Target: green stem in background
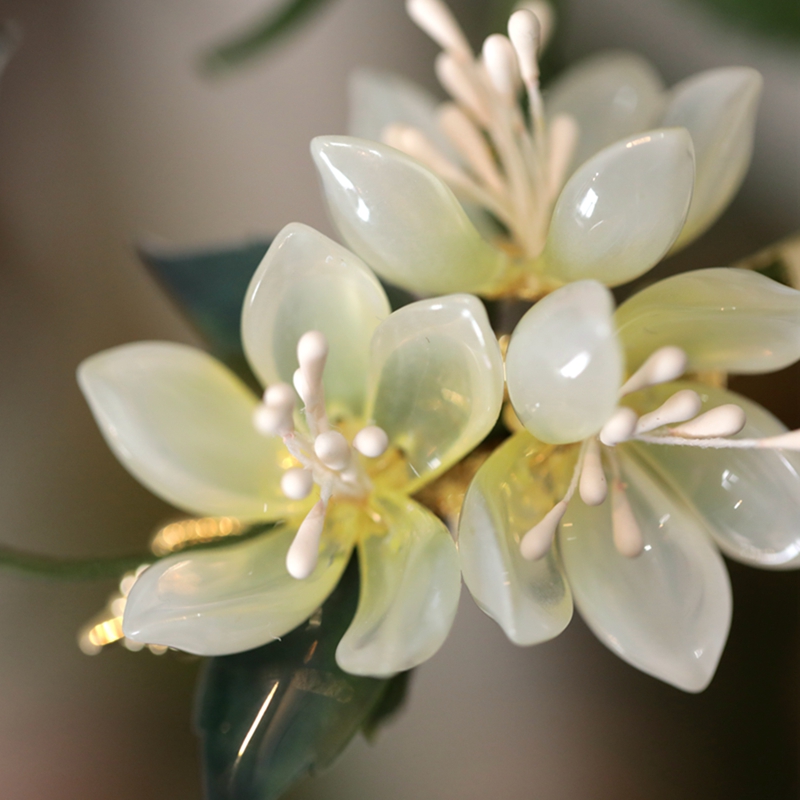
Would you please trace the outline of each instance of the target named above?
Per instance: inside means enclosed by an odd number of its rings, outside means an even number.
[[[221,45],[212,48],[202,59],[202,67],[213,75],[225,71],[262,54],[275,42],[324,6],[330,0],[289,0],[276,10],[271,9],[267,15],[235,37]]]
[[[102,558],[60,558],[23,552],[0,546],[0,569],[20,573],[26,576],[60,580],[97,580],[113,578],[117,579],[126,572],[134,570],[144,563],[151,563],[158,558],[146,552],[140,554]]]

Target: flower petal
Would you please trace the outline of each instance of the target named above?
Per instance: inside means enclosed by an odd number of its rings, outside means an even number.
[[[354,619],[337,648],[336,661],[343,670],[358,675],[387,676],[413,668],[431,657],[442,645],[453,623],[460,595],[460,576],[457,553],[453,540],[443,523],[429,511],[407,497],[385,495],[374,499],[375,506],[382,518],[381,528],[361,537],[358,545],[361,585],[359,604]]]
[[[526,431],[520,431],[498,448],[478,471],[466,494],[459,523],[458,546],[464,580],[478,606],[499,624],[512,642],[519,645],[531,645],[554,638],[566,627],[572,616],[572,599],[554,548],[544,558],[534,561],[525,560],[520,553],[520,540],[562,498],[568,487],[577,455],[577,447],[556,448],[540,443]]]
[[[279,233],[254,275],[247,292],[242,317],[242,333],[246,354],[255,372],[266,385],[280,380],[291,384],[293,374],[298,365],[296,353],[297,341],[308,330],[318,330],[326,335],[329,345],[329,355],[324,374],[326,397],[330,413],[345,412],[358,416],[363,409],[369,346],[373,330],[391,313],[386,295],[375,276],[357,256],[308,226],[293,222]]]
[[[392,443],[404,454],[411,483],[406,490],[411,493],[449,467],[478,444],[497,422],[503,398],[503,364],[499,346],[481,301],[469,295],[451,295],[410,304],[396,311],[376,330],[372,344],[370,371],[370,399],[368,417],[387,432]]]
[[[758,373],[778,370],[800,359],[800,292],[749,270],[728,268],[716,268],[695,271],[673,276],[646,288],[625,301],[616,312],[615,319],[620,338],[626,351],[628,369],[635,370],[658,348],[668,345],[678,346],[687,352],[692,370],[718,369],[738,373]]]
[[[800,454],[787,451],[726,449],[720,450],[637,444],[633,445],[638,454],[703,520],[720,548],[732,558],[755,566],[781,568],[800,564]],[[735,393],[704,385],[680,382],[642,392],[635,400],[648,408],[656,407],[675,391],[682,388],[693,388],[703,399],[703,412],[717,406],[732,403],[741,407],[747,415],[747,425],[736,438],[756,438],[777,435],[786,431],[786,427],[761,406]]]
[[[647,132],[609,146],[583,164],[567,182],[555,206],[544,254],[547,272],[564,282],[592,278],[612,286],[627,282],[647,271],[661,259],[679,235],[687,214],[692,193],[694,170],[691,138],[683,128]]]
[[[507,264],[507,256],[484,241],[450,189],[435,175],[415,160],[389,146],[353,138],[328,136],[313,139],[311,151],[320,174],[332,218],[345,242],[382,277],[397,285],[418,293],[433,294],[460,291],[476,292],[490,286]]]
[[[643,535],[644,551],[635,559],[618,554],[613,542],[610,499],[600,506],[589,507],[577,496],[572,500],[560,527],[559,540],[563,561],[576,604],[584,620],[605,645],[634,666],[685,691],[698,692],[706,687],[712,678],[728,634],[732,606],[730,585],[723,560],[705,534],[703,526],[633,454],[625,444],[617,449],[628,498]]]
[[[693,76],[674,87],[662,122],[663,126],[679,126],[688,129],[694,144],[696,163],[696,175],[694,192],[686,224],[675,246],[683,246],[701,234],[719,217],[741,185],[750,163],[753,147],[756,118],[763,80],[758,71],[745,67],[734,67],[706,71]]]
[[[122,346],[98,354],[83,362],[78,371],[78,380],[104,437],[117,457],[130,473],[154,493],[183,510],[202,515],[228,515],[251,519],[275,519],[302,510],[303,504],[288,500],[280,491],[281,461],[289,455],[279,440],[258,435],[251,422],[257,399],[227,368],[202,351],[184,345],[164,342],[147,342]]]
[[[648,129],[657,122],[664,106],[664,84],[657,72],[649,62],[636,54],[619,51],[609,51],[583,60],[561,74],[550,86],[545,95],[545,107],[549,120],[560,114],[569,114],[577,121],[579,129],[579,140],[571,163],[576,167],[607,146],[623,138]]]
[[[136,641],[168,646],[203,656],[225,655],[250,650],[286,634],[307,619],[321,604],[335,587],[347,564],[354,540],[354,532],[332,508],[323,534],[318,564],[312,574],[302,581],[290,576],[285,566],[286,556],[299,524],[283,526],[249,540],[228,546],[179,553],[157,562],[140,575],[129,594],[124,613],[123,628],[126,636]]]
[[[511,337],[506,358],[506,368],[509,396],[519,419],[532,434],[544,442],[562,443],[579,441],[597,432],[609,418],[615,408],[623,370],[622,355],[613,324],[613,298],[607,289],[595,281],[580,281],[561,288],[541,300],[523,316]]]

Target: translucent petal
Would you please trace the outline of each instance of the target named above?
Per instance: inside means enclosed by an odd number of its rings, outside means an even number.
[[[256,398],[227,368],[202,351],[178,343],[147,342],[122,346],[93,356],[81,364],[77,377],[105,439],[121,463],[145,486],[170,503],[189,512],[204,515],[228,515],[251,519],[275,519],[301,510],[304,504],[289,500],[280,492],[279,483],[288,454],[279,439],[261,437],[251,424]]]
[[[562,443],[579,441],[599,431],[615,409],[623,368],[622,355],[613,324],[613,298],[607,289],[595,281],[580,281],[561,288],[541,300],[525,314],[512,335],[506,357],[506,368],[509,396],[519,419],[534,436],[545,442]]]
[[[612,50],[581,61],[562,73],[550,86],[545,95],[545,107],[547,115],[551,120],[556,114],[569,114],[577,121],[579,129],[579,139],[572,163],[575,168],[608,145],[638,132],[647,130],[657,122],[664,106],[664,85],[659,75],[649,62],[636,54]]]
[[[375,332],[371,351],[369,416],[388,433],[390,440],[405,456],[411,493],[473,449],[491,430],[498,418],[503,398],[503,368],[501,352],[481,301],[469,295],[452,295],[413,303],[394,312]]]
[[[763,80],[758,71],[745,67],[734,67],[706,71],[693,76],[674,87],[662,122],[663,126],[679,126],[688,129],[694,144],[696,163],[696,176],[694,192],[687,220],[676,246],[682,246],[698,236],[717,219],[739,188],[750,164],[752,153],[757,111]]]
[[[320,174],[332,218],[345,242],[382,277],[397,285],[418,293],[433,294],[461,291],[476,292],[490,286],[506,265],[508,257],[484,241],[452,192],[439,178],[415,160],[389,146],[347,137],[318,137],[312,141],[311,151]]]
[[[266,385],[280,380],[290,384],[297,365],[296,348],[298,339],[308,330],[318,330],[326,335],[329,345],[329,354],[324,374],[326,400],[331,414],[343,411],[358,415],[363,409],[369,346],[373,330],[391,313],[388,300],[376,277],[357,256],[308,226],[293,222],[279,233],[254,275],[247,292],[242,317],[242,334],[246,354],[255,372]]]
[[[155,563],[138,578],[129,595],[124,613],[123,628],[126,636],[136,641],[164,645],[204,656],[222,655],[250,650],[281,636],[298,626],[316,610],[335,587],[347,564],[354,540],[353,526],[345,523],[346,517],[331,507],[321,541],[319,560],[314,572],[304,580],[296,580],[285,570],[286,555],[300,520],[246,541],[228,546],[179,553]]]
[[[638,444],[632,445],[640,457],[648,462],[667,484],[687,502],[704,521],[719,547],[734,559],[761,567],[785,567],[800,556],[800,453],[787,451],[726,449],[721,450]],[[757,438],[784,433],[787,427],[759,405],[735,393],[704,385],[683,383],[653,388],[632,397],[631,401],[643,408],[655,407],[679,388],[693,388],[702,396],[704,412],[719,405],[733,403],[741,407],[747,415],[747,425],[735,438]]]
[[[352,623],[340,642],[336,652],[337,663],[344,671],[361,675],[386,676],[413,668],[431,657],[442,645],[453,623],[460,594],[460,576],[457,553],[453,540],[443,523],[429,511],[407,497],[385,495],[374,499],[374,507],[382,519],[371,533],[361,537],[358,547],[360,571],[362,583],[358,608]]]
[[[548,272],[564,282],[592,277],[612,286],[627,282],[649,270],[668,251],[683,227],[692,194],[694,170],[691,138],[683,128],[653,131],[613,144],[584,163],[567,182],[555,206],[544,255]]]
[[[666,345],[680,346],[689,355],[690,368],[696,370],[719,369],[736,373],[758,373],[778,370],[800,359],[800,292],[749,270],[717,268],[690,272],[667,278],[639,292],[622,304],[615,314],[615,321],[625,350],[629,370],[635,370],[655,350]]]
[[[604,644],[635,667],[688,692],[702,691],[712,678],[728,635],[732,606],[730,585],[722,558],[708,538],[701,522],[644,466],[635,459],[627,445],[617,448],[629,500],[644,537],[644,551],[634,559],[619,554],[613,544],[610,499],[600,506],[588,507],[576,494],[559,528],[559,542],[564,565],[577,607],[585,621]]]
[[[555,447],[538,442],[526,431],[520,431],[509,439],[489,457],[477,473],[466,495],[459,522],[458,545],[464,581],[481,609],[498,623],[512,642],[521,645],[532,645],[555,637],[566,627],[572,616],[572,598],[553,546],[545,558],[533,561],[524,560],[520,552],[520,539],[564,496],[575,465],[577,447]]]

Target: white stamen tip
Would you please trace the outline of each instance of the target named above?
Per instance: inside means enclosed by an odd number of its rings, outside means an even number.
[[[515,98],[519,87],[520,78],[515,51],[509,39],[501,34],[493,34],[485,40],[482,50],[483,60],[491,82],[500,95],[510,100]]]
[[[457,55],[462,58],[468,60],[472,58],[472,51],[464,34],[449,8],[440,0],[407,0],[406,9],[408,16],[443,49]]]
[[[295,404],[295,395],[292,387],[285,383],[277,383],[268,387],[264,393],[264,402],[266,405],[285,412],[294,410]]]
[[[350,446],[344,436],[336,430],[330,430],[317,436],[314,442],[314,450],[318,458],[329,468],[337,471],[346,468],[350,462],[351,454]]]
[[[622,484],[615,480],[612,486],[612,516],[613,538],[615,546],[620,554],[629,558],[634,558],[642,553],[644,544],[641,530]]]
[[[325,336],[322,332],[312,330],[303,334],[298,341],[297,348],[297,357],[301,368],[305,372],[310,369],[317,370],[321,372],[328,354],[328,344]]]
[[[369,458],[376,458],[384,454],[388,446],[389,441],[387,433],[381,428],[377,426],[368,426],[359,431],[354,438],[353,445],[358,452]]]
[[[589,506],[601,505],[606,499],[608,487],[602,464],[600,449],[597,439],[593,438],[588,441],[583,461],[579,487],[581,499]]]
[[[265,436],[281,436],[286,433],[290,432],[293,428],[291,413],[287,414],[284,410],[263,404],[259,404],[253,412],[253,425],[259,433]]]
[[[285,496],[294,500],[301,500],[307,497],[311,492],[313,485],[313,476],[308,470],[301,468],[292,468],[283,473],[280,483],[281,489]]]
[[[666,346],[654,352],[620,389],[620,395],[625,395],[643,388],[674,380],[685,373],[688,363],[688,357],[682,349],[672,346]]]
[[[756,446],[761,448],[795,450],[800,450],[800,430],[794,430],[775,436],[759,440]]]
[[[638,421],[635,432],[637,434],[643,434],[665,425],[686,421],[696,416],[702,408],[702,401],[699,395],[694,390],[682,390],[677,392],[654,411],[644,415]]]
[[[601,442],[608,446],[614,446],[629,439],[633,436],[638,420],[637,414],[631,409],[627,407],[618,407],[600,431],[599,437]]]
[[[726,404],[712,409],[690,421],[670,430],[672,435],[688,438],[711,438],[732,436],[741,431],[746,423],[746,414],[742,408],[734,404]]]
[[[449,94],[472,114],[475,119],[485,127],[489,127],[491,123],[491,114],[485,102],[470,75],[466,72],[463,64],[445,53],[440,53],[435,60],[435,72],[442,86]]]
[[[531,10],[524,8],[514,12],[509,19],[508,26],[509,37],[516,52],[523,81],[527,84],[535,83],[539,76],[537,57],[541,33],[539,20]]]
[[[324,527],[326,505],[321,499],[313,507],[301,524],[287,554],[286,561],[286,567],[291,576],[300,580],[307,578],[314,570],[317,563],[320,538]]]
[[[301,370],[296,369],[292,378],[292,382],[297,393],[302,398],[304,403],[308,401],[308,386]]]
[[[555,24],[555,14],[552,5],[544,0],[526,0],[525,2],[521,2],[517,5],[516,10],[522,9],[526,9],[534,13],[538,20],[540,27],[540,42],[539,47],[540,51],[545,48],[551,37]]]
[[[527,560],[537,560],[545,556],[550,548],[558,525],[566,512],[568,506],[567,501],[563,500],[558,503],[545,515],[541,521],[525,534],[520,544],[521,555]]]

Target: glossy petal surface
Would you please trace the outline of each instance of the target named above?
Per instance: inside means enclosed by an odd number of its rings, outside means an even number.
[[[736,560],[761,567],[785,567],[800,556],[800,454],[788,451],[756,450],[719,450],[638,444],[633,445],[639,455],[697,512],[722,550]],[[680,383],[651,389],[630,400],[653,408],[678,388],[694,388],[703,398],[703,412],[722,404],[733,403],[741,407],[747,415],[747,425],[735,438],[754,438],[777,435],[786,431],[786,427],[759,405],[735,393],[699,384]]]
[[[278,486],[282,472],[280,461],[288,455],[279,440],[258,435],[251,421],[257,399],[227,368],[202,351],[184,345],[161,342],[129,344],[97,354],[82,363],[78,372],[79,383],[109,446],[128,471],[154,493],[183,510],[202,515],[228,515],[251,519],[275,519],[302,508],[282,495]]]
[[[602,149],[618,140],[652,127],[662,113],[664,85],[658,74],[648,61],[633,53],[610,51],[585,59],[563,72],[550,86],[545,95],[545,109],[549,118],[562,113],[571,115],[578,123],[579,138],[572,164],[578,166]]]
[[[123,621],[125,635],[137,641],[166,645],[203,656],[222,655],[246,651],[272,641],[297,627],[319,607],[336,585],[347,564],[356,532],[347,528],[344,517],[331,508],[322,539],[318,564],[313,573],[303,581],[290,577],[285,565],[286,555],[300,523],[279,527],[255,538],[228,546],[179,553],[157,562],[138,578],[128,598]]]
[[[256,272],[248,290],[242,316],[242,332],[246,354],[257,375],[267,384],[277,381],[292,383],[292,376],[298,365],[296,353],[297,341],[308,330],[320,330],[328,339],[329,353],[324,375],[326,399],[330,413],[345,412],[360,414],[363,408],[370,340],[375,327],[390,314],[389,304],[384,291],[373,274],[357,256],[308,226],[295,223],[287,226],[279,233]]]
[[[648,469],[635,460],[625,444],[617,449],[631,506],[642,531],[645,549],[638,558],[628,558],[619,554],[613,544],[610,501],[595,507],[586,506],[578,496],[572,499],[558,536],[564,565],[578,611],[600,640],[618,655],[641,670],[686,691],[697,692],[705,688],[713,676],[728,634],[732,606],[730,585],[723,561],[705,533],[704,526]]]
[[[453,295],[413,303],[393,313],[375,332],[371,351],[369,416],[388,433],[391,443],[405,455],[410,493],[450,466],[477,445],[490,431],[499,416],[503,394],[503,367],[501,353],[483,306],[477,298],[467,295]]]
[[[684,223],[692,194],[694,167],[691,138],[684,129],[669,129],[647,132],[609,146],[580,166],[564,187],[554,209],[545,252],[547,271],[564,282],[592,278],[612,286],[627,282],[647,271],[663,257],[678,236]]]
[[[490,285],[505,266],[507,259],[502,253],[484,241],[450,189],[436,176],[417,161],[386,145],[347,137],[318,137],[312,141],[311,151],[320,174],[332,218],[345,242],[383,278],[404,288],[423,294],[442,294],[454,291],[477,291]]]
[[[374,506],[382,518],[378,528],[360,539],[358,546],[361,583],[359,605],[354,619],[337,648],[336,659],[340,667],[351,674],[385,676],[410,669],[430,658],[442,645],[454,621],[460,592],[460,572],[455,544],[443,523],[428,510],[407,497],[385,495],[375,498]]]
[[[749,67],[736,67],[707,71],[691,77],[674,87],[662,122],[663,126],[679,126],[688,129],[694,143],[696,162],[696,176],[694,192],[686,224],[676,245],[681,246],[694,239],[713,223],[726,207],[740,186],[749,166],[752,154],[757,111],[763,81],[759,73]]]
[[[512,335],[506,358],[506,371],[509,395],[517,415],[528,430],[541,441],[552,443],[577,442],[599,431],[614,410],[622,377],[622,356],[613,325],[613,298],[606,288],[594,281],[581,281],[561,288],[541,300],[525,314]]]
[[[655,350],[666,345],[680,346],[689,355],[690,368],[696,370],[719,369],[736,373],[758,373],[778,370],[800,359],[800,292],[749,270],[718,268],[684,273],[661,281],[639,292],[621,305],[615,316],[620,338],[625,348],[629,370],[635,370]]]
[[[553,547],[543,559],[530,561],[523,558],[519,550],[521,538],[564,496],[576,461],[577,447],[553,447],[537,441],[526,431],[520,431],[498,448],[478,471],[466,495],[459,523],[458,546],[464,580],[478,606],[499,624],[512,642],[521,645],[532,645],[555,637],[566,627],[572,616],[572,598]]]

